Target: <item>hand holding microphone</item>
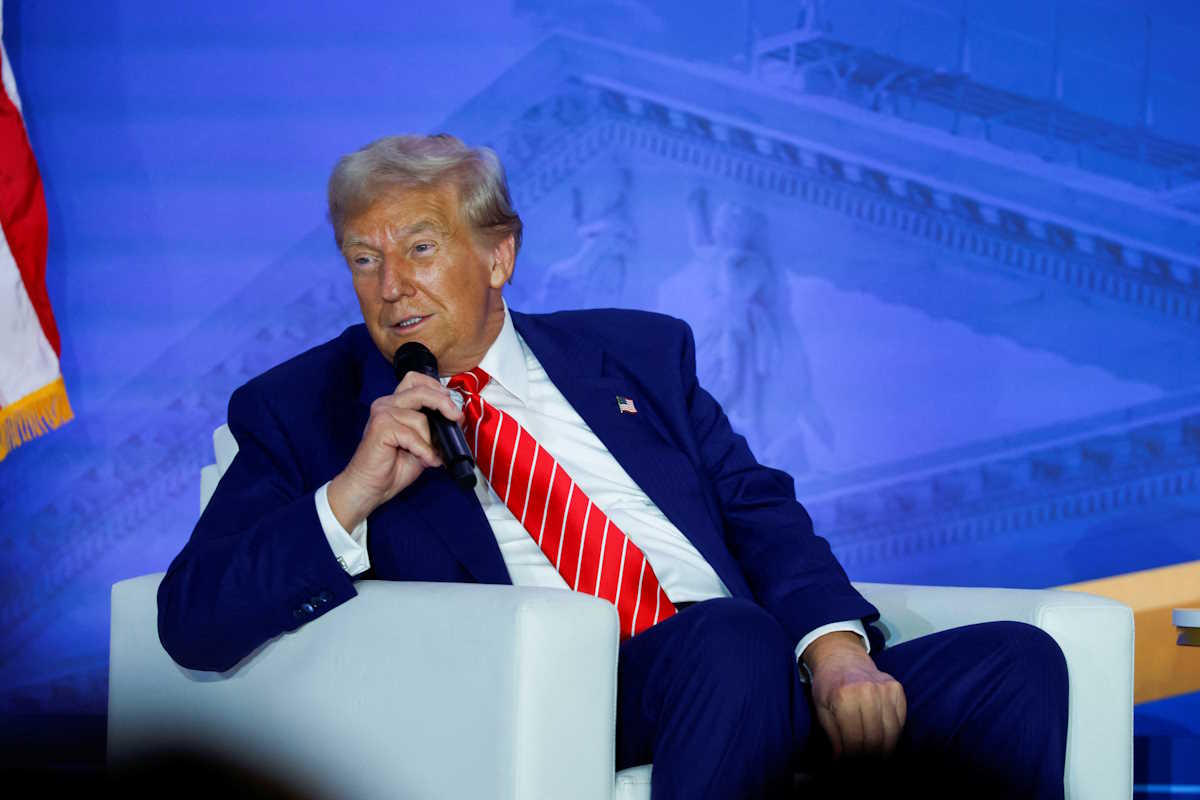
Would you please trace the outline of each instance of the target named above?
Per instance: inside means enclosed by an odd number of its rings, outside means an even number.
[[[399,348],[393,362],[399,382],[394,392],[374,401],[360,442],[348,465],[329,485],[327,496],[334,515],[346,531],[352,530],[374,510],[414,482],[426,468],[446,465],[460,485],[470,489],[474,484],[474,463],[457,422],[463,415],[452,399],[449,391],[437,380],[436,359],[425,346],[417,342],[410,342]]]
[[[423,411],[427,418],[429,426],[444,463],[454,480],[464,489],[471,489],[475,486],[474,460],[461,429],[456,423],[449,421],[436,407],[424,407]],[[432,352],[421,342],[414,341],[406,343],[397,349],[393,359],[393,366],[398,381],[402,381],[410,373],[417,372],[438,381],[437,361]],[[454,419],[461,419],[461,411]]]

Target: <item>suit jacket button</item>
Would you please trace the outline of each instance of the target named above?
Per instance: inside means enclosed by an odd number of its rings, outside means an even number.
[[[306,615],[312,615],[315,611],[315,607],[310,603],[306,602],[300,606],[300,610]]]
[[[319,601],[323,604],[331,601],[332,597],[331,593],[327,591],[322,591],[318,596]]]

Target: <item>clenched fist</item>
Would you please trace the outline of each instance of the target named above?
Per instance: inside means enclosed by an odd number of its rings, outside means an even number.
[[[351,531],[373,511],[415,481],[424,469],[442,465],[442,458],[432,443],[428,421],[421,408],[435,409],[452,422],[460,420],[463,414],[451,399],[449,391],[433,378],[413,371],[406,374],[393,393],[374,401],[360,442],[348,465],[330,483],[327,494],[331,510],[344,529]]]
[[[903,688],[892,676],[879,670],[865,650],[860,637],[853,632],[834,632],[821,637],[808,646],[802,656],[812,675],[813,696],[818,721],[831,741],[834,758],[860,756],[886,756],[895,749],[906,719],[906,700]]]

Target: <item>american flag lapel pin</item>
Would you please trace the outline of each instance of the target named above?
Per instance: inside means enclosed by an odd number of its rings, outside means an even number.
[[[617,406],[621,414],[636,414],[637,410],[633,401],[631,398],[618,395],[616,396]]]

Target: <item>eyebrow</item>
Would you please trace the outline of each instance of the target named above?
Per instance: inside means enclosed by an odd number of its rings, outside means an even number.
[[[444,227],[434,219],[424,218],[399,229],[389,231],[389,238],[399,240],[407,238],[415,234],[430,231],[441,234],[445,233]],[[344,240],[342,247],[343,252],[353,247],[363,247],[374,250],[378,249],[374,243],[363,237],[353,234],[348,234]]]

